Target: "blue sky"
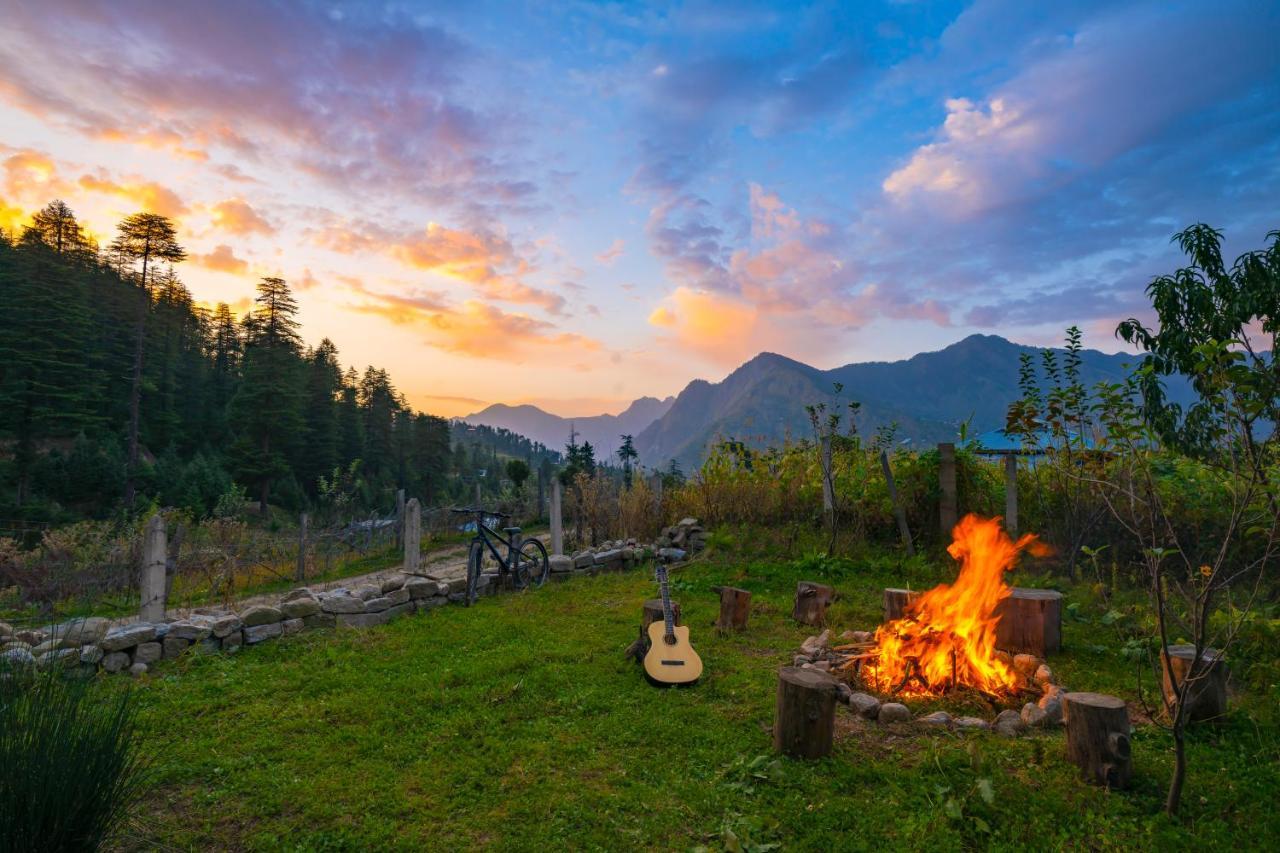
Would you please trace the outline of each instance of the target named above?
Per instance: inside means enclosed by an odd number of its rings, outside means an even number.
[[[332,337],[346,362],[382,364],[418,406],[457,415],[495,401],[532,401],[565,415],[617,410],[637,395],[674,393],[694,377],[716,379],[762,349],[829,367],[855,360],[902,358],[982,331],[1047,344],[1076,322],[1090,345],[1115,350],[1114,322],[1144,310],[1143,285],[1179,262],[1168,238],[1195,220],[1225,228],[1229,253],[1256,247],[1280,221],[1280,4],[1257,2],[1131,3],[468,3],[79,2],[7,3],[0,47],[0,214],[10,227],[55,195],[65,198],[105,240],[120,217],[145,207],[175,217],[193,259],[178,270],[199,300],[243,307],[261,275],[283,275],[297,288],[307,338]]]

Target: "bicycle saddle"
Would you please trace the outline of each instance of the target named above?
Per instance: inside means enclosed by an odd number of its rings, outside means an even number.
[[[511,535],[522,532],[520,527],[504,527],[503,530],[505,534]]]

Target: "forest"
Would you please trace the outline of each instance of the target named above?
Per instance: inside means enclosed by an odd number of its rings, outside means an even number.
[[[251,308],[239,317],[223,302],[210,309],[195,302],[178,273],[186,254],[169,219],[145,212],[125,218],[109,246],[96,246],[66,204],[55,200],[38,212],[20,234],[0,233],[0,517],[12,529],[142,513],[152,506],[176,507],[199,517],[255,503],[264,514],[270,505],[297,511],[330,500],[338,489],[358,508],[392,508],[399,488],[429,504],[471,493],[477,478],[486,492],[502,489],[499,476],[476,477],[486,467],[502,471],[500,460],[518,459],[536,469],[558,455],[509,431],[461,426],[454,441],[449,420],[412,409],[384,368],[344,366],[332,341],[304,344],[299,311],[286,281],[270,276],[259,281]]]

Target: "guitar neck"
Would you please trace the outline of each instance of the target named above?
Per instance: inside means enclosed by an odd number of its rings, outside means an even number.
[[[668,579],[665,567],[659,568],[659,579],[660,591],[663,608],[666,630],[666,636],[670,638],[674,636],[675,621],[669,593]]]

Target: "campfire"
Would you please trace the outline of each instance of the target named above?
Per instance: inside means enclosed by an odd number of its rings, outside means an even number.
[[[1023,550],[1042,551],[1043,547],[1031,533],[1014,541],[1007,535],[998,519],[986,519],[970,514],[956,525],[948,552],[962,564],[955,583],[942,584],[910,600],[901,618],[883,624],[858,657],[862,682],[881,693],[903,696],[937,695],[958,687],[968,687],[1002,698],[1016,693],[1024,682],[1008,655],[996,653],[998,605],[1013,592],[1003,578]]]

